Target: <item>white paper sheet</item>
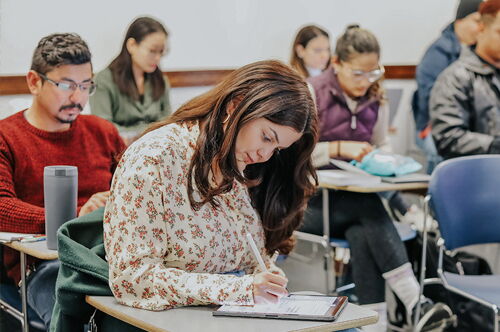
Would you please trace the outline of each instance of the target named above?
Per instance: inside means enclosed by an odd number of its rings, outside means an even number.
[[[259,304],[252,306],[243,306],[225,305],[218,309],[218,311],[248,313],[280,314],[314,315],[318,315],[318,316],[326,314],[336,300],[336,297],[318,296],[294,295],[294,296],[282,298],[278,304]]]
[[[0,232],[0,242],[10,242],[15,240],[19,240],[23,238],[30,238],[38,235],[40,234],[30,234],[20,233],[4,232]]]

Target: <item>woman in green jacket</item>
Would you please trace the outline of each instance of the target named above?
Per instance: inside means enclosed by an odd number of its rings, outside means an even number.
[[[168,33],[161,23],[151,17],[139,17],[130,24],[125,37],[120,54],[113,60],[109,66],[94,76],[97,84],[97,90],[90,100],[91,112],[114,123],[128,145],[147,127],[149,123],[157,121],[169,115],[171,111],[169,96],[169,84],[167,79],[162,73],[159,67],[160,60],[165,55]]]

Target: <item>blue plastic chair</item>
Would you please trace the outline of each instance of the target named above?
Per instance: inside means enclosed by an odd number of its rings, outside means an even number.
[[[453,250],[460,247],[476,244],[496,243],[500,242],[500,155],[477,155],[448,160],[438,165],[432,174],[426,199],[425,210],[431,209],[438,224],[441,237],[438,241],[439,250],[438,269],[438,280],[446,289],[491,308],[494,315],[494,331],[499,332],[498,309],[500,302],[500,275],[482,275],[474,276],[457,274],[443,271],[443,250]],[[421,294],[425,284],[437,283],[434,280],[425,280],[425,265],[427,241],[427,216],[424,225],[424,231],[422,265],[420,280]],[[417,308],[416,322],[421,308]]]

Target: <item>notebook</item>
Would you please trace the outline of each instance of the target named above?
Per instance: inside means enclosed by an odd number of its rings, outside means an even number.
[[[341,160],[331,159],[330,162],[340,169],[326,170],[321,170],[317,172],[320,182],[322,182],[337,186],[372,186],[381,183],[380,177],[372,175],[347,162]]]
[[[384,182],[391,183],[402,183],[423,182],[429,182],[431,176],[427,174],[413,173],[409,174],[391,177],[382,177],[382,181]]]
[[[40,236],[40,234],[30,234],[20,233],[4,232],[0,232],[0,243],[6,243],[14,241],[20,241],[24,239],[29,239]]]
[[[321,170],[316,172],[320,182],[325,183],[336,186],[365,186],[367,187],[379,184],[381,181],[380,177],[355,173],[349,171],[341,170]]]
[[[326,321],[335,321],[349,301],[346,296],[341,296],[337,297],[333,296],[313,295],[289,294],[287,297],[281,298],[279,304],[259,304],[252,306],[222,305],[218,310],[213,312],[213,316],[227,316],[246,317],[263,318],[280,319],[303,320]]]
[[[431,176],[427,174],[415,173],[408,174],[397,176],[382,176],[378,177],[378,176],[371,175],[363,170],[349,163],[342,160],[332,159],[331,158],[330,162],[337,167],[342,170],[355,174],[359,174],[367,176],[371,176],[377,178],[383,182],[396,184],[401,183],[424,182],[429,182]]]

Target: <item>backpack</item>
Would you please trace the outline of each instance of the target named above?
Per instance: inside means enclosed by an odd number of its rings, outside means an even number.
[[[442,302],[447,304],[457,316],[457,326],[446,331],[493,331],[493,316],[490,309],[476,302],[454,293],[447,291],[442,285],[427,285],[424,289],[424,295],[435,302]],[[457,251],[453,253],[446,251],[443,254],[443,269],[448,272],[467,275],[491,275],[492,271],[486,260],[476,255],[462,251]],[[437,243],[439,236],[437,232],[429,232],[428,235],[426,265],[426,278],[433,278],[437,277],[438,258],[439,250]],[[423,238],[420,232],[415,240],[410,242],[407,247],[409,258],[412,263],[414,271],[416,276],[420,276],[421,258],[422,252]]]

